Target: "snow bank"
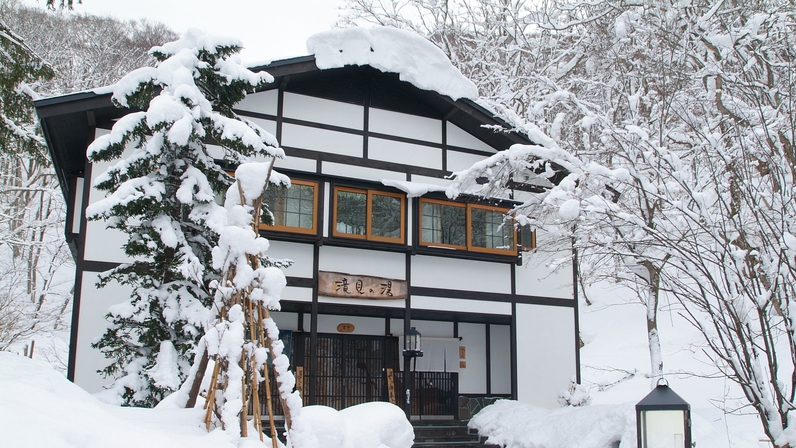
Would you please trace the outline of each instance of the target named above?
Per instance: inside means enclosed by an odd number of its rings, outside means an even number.
[[[0,438],[3,446],[33,448],[79,447],[84,448],[138,448],[143,447],[240,448],[271,447],[270,438],[261,443],[251,424],[248,438],[237,439],[218,429],[208,433],[202,423],[204,411],[201,406],[191,409],[178,408],[172,403],[152,409],[113,406],[101,402],[65,378],[48,364],[0,350]],[[413,429],[400,408],[389,403],[376,402],[362,404],[340,411],[321,406],[310,406],[302,409],[302,415],[323,448],[411,448],[414,439]]]
[[[145,446],[149,448],[163,447],[222,448],[270,446],[270,439],[264,445],[256,437],[243,440],[238,443],[219,430],[208,433],[201,424],[203,409],[157,409],[123,408],[102,403],[55,371],[47,364],[6,352],[0,352],[0,434],[3,446],[34,448],[78,447],[85,448],[139,448]]]
[[[412,448],[414,437],[413,428],[405,416],[404,412],[400,407],[384,402],[371,402],[353,406],[339,411],[325,406],[306,406],[302,408],[302,418],[306,419],[313,428],[320,446],[324,448]]]
[[[528,448],[602,448],[614,446],[615,442],[620,442],[619,448],[636,448],[635,410],[633,402],[616,406],[602,405],[551,410],[540,408],[510,400],[500,400],[494,404],[486,407],[470,420],[469,427],[478,430],[480,435],[488,437],[487,443],[505,446]]]
[[[315,55],[317,68],[323,69],[337,68],[349,65],[369,65],[384,72],[398,73],[401,80],[406,81],[421,89],[435,91],[453,99],[466,98],[474,100],[478,97],[478,90],[474,83],[465,77],[451,63],[447,56],[437,47],[425,38],[412,32],[395,28],[381,27],[367,28],[356,27],[321,32],[313,35],[307,40],[307,49],[309,53]]]

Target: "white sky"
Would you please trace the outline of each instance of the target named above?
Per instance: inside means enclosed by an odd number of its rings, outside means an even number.
[[[139,19],[144,18],[165,23],[180,34],[192,26],[214,34],[236,37],[242,41],[246,49],[240,54],[245,62],[262,62],[307,54],[305,43],[308,37],[317,32],[327,30],[333,27],[344,0],[84,0],[82,5],[75,4],[75,11],[99,15],[110,15],[122,19]],[[23,3],[44,5],[46,0],[23,0]]]

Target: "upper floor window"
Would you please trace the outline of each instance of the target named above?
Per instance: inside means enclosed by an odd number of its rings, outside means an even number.
[[[275,230],[311,234],[316,234],[317,196],[318,185],[313,182],[298,180],[291,180],[291,187],[270,185],[265,194],[264,201],[268,206],[273,218],[273,226],[266,227],[270,230]]]
[[[516,254],[517,249],[515,244],[516,232],[512,225],[504,223],[504,217],[507,209],[482,205],[457,203],[430,199],[420,199],[420,244],[426,246],[438,246],[480,252],[504,254]]]
[[[333,235],[377,241],[404,243],[404,222],[405,196],[397,193],[341,187],[334,187],[334,222]]]

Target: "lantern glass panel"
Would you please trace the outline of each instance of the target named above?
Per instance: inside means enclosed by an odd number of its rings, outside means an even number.
[[[642,448],[685,448],[684,444],[685,424],[685,413],[681,410],[657,410],[653,411],[641,411],[642,422],[641,426],[642,436]]]

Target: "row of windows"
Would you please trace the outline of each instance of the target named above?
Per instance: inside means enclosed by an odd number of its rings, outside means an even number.
[[[419,242],[422,246],[447,248],[479,252],[505,254],[517,254],[517,233],[513,227],[504,223],[505,208],[420,198]],[[405,196],[397,193],[335,186],[332,206],[333,236],[402,244],[405,240]],[[308,234],[317,234],[317,200],[318,184],[300,180],[292,180],[292,188],[274,187],[267,189],[265,200],[273,216],[273,226],[267,229]],[[533,232],[523,227],[521,238],[523,249],[531,249],[535,244]]]

